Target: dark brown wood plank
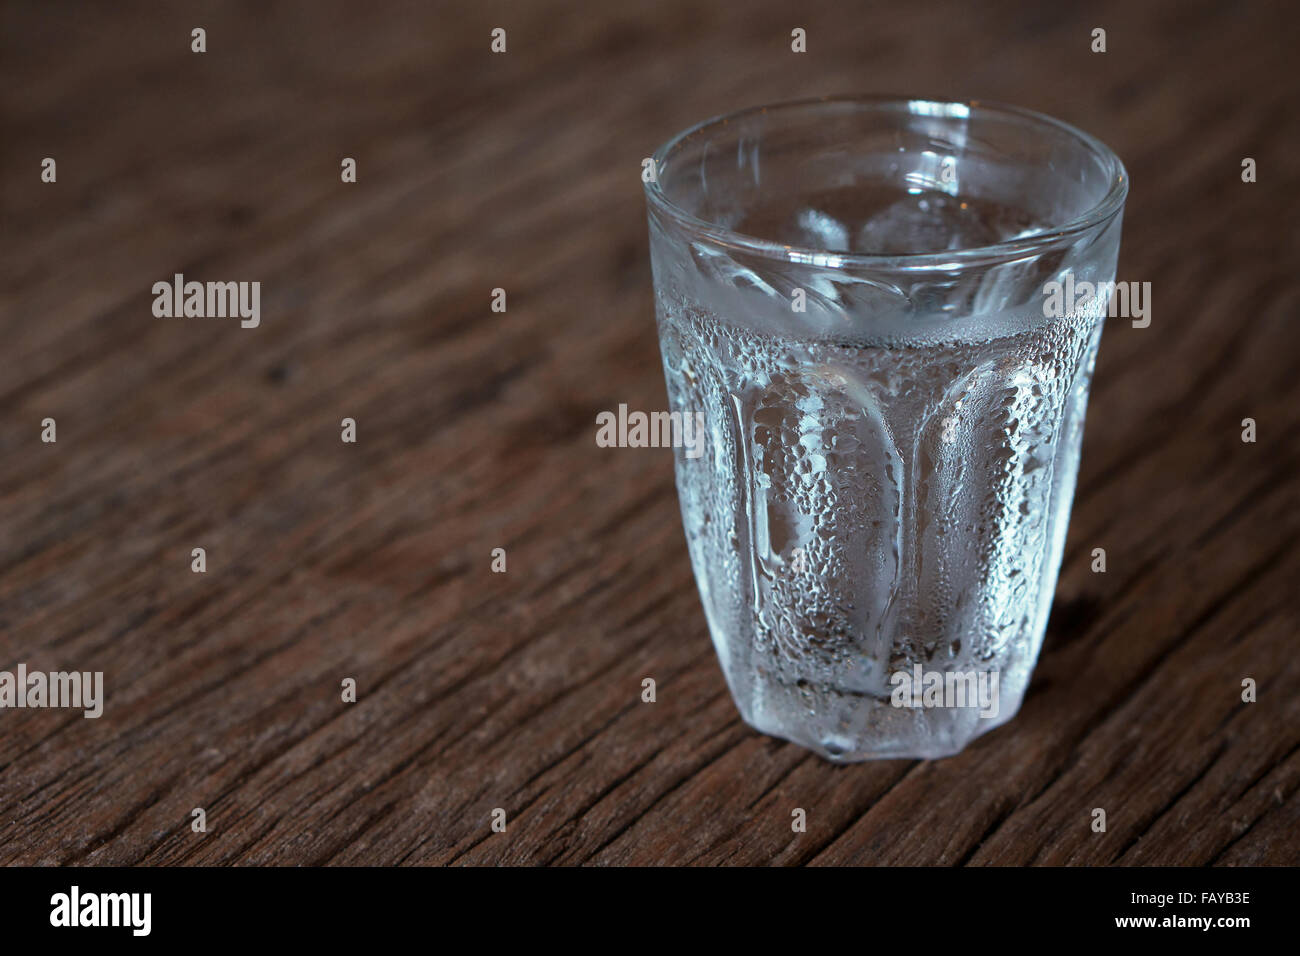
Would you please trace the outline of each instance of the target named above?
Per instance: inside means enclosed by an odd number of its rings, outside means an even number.
[[[0,710],[0,863],[187,864],[1294,864],[1300,861],[1300,665],[1292,651],[1299,622],[1297,294],[1295,7],[1279,3],[791,5],[777,2],[409,3],[323,0],[265,6],[6,3],[0,33],[0,664],[104,671],[109,700],[99,721],[56,710]],[[1098,365],[1066,558],[1043,656],[1020,716],[953,759],[837,767],[742,725],[716,665],[686,557],[668,454],[596,448],[594,414],[619,405],[662,408],[639,161],[678,128],[742,105],[853,90],[1006,100],[1058,115],[1103,137],[1132,173],[1119,277],[1153,283],[1152,327],[1109,324]],[[149,287],[172,274],[262,281],[262,327],[153,318]],[[358,158],[359,183],[339,183],[341,157]],[[509,53],[488,52],[493,26],[509,29]],[[42,157],[58,158],[58,184],[38,182]],[[209,53],[189,53],[191,27],[207,28]],[[809,53],[788,52],[792,27],[808,30]],[[1108,29],[1109,53],[1088,51],[1093,26]],[[207,548],[209,572],[189,572],[190,548]],[[1241,157],[1258,159],[1259,183],[1240,182]],[[338,441],[343,416],[358,420],[358,444]],[[43,417],[58,419],[58,444],[38,441]],[[1109,573],[1091,574],[1089,553],[1106,547]],[[508,549],[508,573],[490,573],[492,548]],[[1259,702],[1240,702],[1242,678],[1259,680]],[[1245,416],[1259,421],[1258,444],[1239,441]],[[509,312],[489,312],[495,286],[508,289]],[[342,678],[358,680],[358,703],[339,701]],[[639,702],[645,676],[658,681],[658,703]],[[1088,829],[1095,806],[1109,812],[1105,835]],[[508,810],[506,834],[488,828],[494,806]],[[192,808],[206,808],[208,833],[190,831]],[[793,808],[807,810],[807,833],[790,831]]]

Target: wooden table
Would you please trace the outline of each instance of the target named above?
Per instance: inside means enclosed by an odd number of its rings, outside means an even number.
[[[7,4],[0,33],[3,221],[0,418],[0,669],[103,671],[107,698],[99,720],[61,709],[0,709],[0,862],[93,864],[1300,863],[1297,434],[1297,8],[1288,4],[1105,3],[1085,12],[1045,3],[853,6],[676,2],[395,4],[220,4],[199,17],[170,4]],[[689,568],[667,451],[597,448],[598,410],[666,407],[652,306],[639,160],[680,127],[744,104],[855,90],[1011,101],[1059,115],[1106,139],[1132,172],[1119,278],[1153,283],[1151,327],[1109,322],[1097,368],[1076,503],[1045,649],[1021,715],[953,759],[837,766],[743,726],[723,684]],[[152,283],[173,277],[261,281],[261,324],[154,317]],[[808,53],[790,52],[792,28],[807,30]],[[507,28],[507,53],[489,51],[495,26]],[[1092,548],[1107,549],[1107,573],[1090,571]],[[1258,183],[1242,183],[1242,158],[1258,161]],[[357,160],[357,183],[340,182],[343,157]],[[657,703],[641,703],[642,678],[657,680]],[[1258,681],[1258,702],[1242,703],[1242,679]],[[1107,29],[1107,53],[1089,50],[1096,26]],[[56,159],[57,182],[41,182],[42,158]],[[206,53],[191,52],[192,28],[206,29]],[[507,312],[492,312],[492,289],[507,289]],[[341,442],[342,419],[356,419],[357,442]],[[806,809],[807,832],[791,832],[792,809]],[[492,573],[492,549],[506,549],[507,572]],[[1107,809],[1106,833],[1091,830],[1094,807]],[[1242,442],[1242,419],[1257,421],[1258,441]]]

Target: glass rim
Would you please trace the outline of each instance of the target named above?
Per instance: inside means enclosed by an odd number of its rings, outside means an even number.
[[[652,155],[656,176],[643,184],[647,203],[689,232],[705,237],[721,246],[786,262],[832,268],[856,267],[886,271],[945,270],[1019,260],[1068,243],[1108,221],[1121,211],[1128,194],[1128,173],[1116,153],[1097,138],[1072,125],[1041,112],[994,101],[974,99],[967,101],[930,99],[892,95],[831,95],[750,107],[710,117],[670,137]],[[668,199],[658,179],[658,171],[674,150],[705,130],[757,114],[839,104],[864,106],[882,110],[907,110],[917,102],[940,108],[964,107],[972,117],[976,111],[1011,118],[1037,126],[1047,126],[1068,135],[1100,159],[1110,178],[1109,190],[1097,202],[1078,215],[1032,235],[983,245],[944,251],[895,254],[842,252],[791,245],[744,234],[694,215]]]

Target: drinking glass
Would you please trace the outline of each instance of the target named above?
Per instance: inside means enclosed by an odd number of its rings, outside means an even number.
[[[658,329],[671,409],[685,417],[704,412],[704,453],[675,452],[675,476],[690,556],[714,646],[736,705],[748,724],[837,761],[948,756],[1017,713],[1042,642],[1060,564],[1075,484],[1087,397],[1108,298],[1061,299],[1059,290],[1113,282],[1128,178],[1118,158],[1097,139],[1043,114],[988,103],[855,97],[822,99],[751,109],[707,121],[674,137],[656,152],[646,188]]]

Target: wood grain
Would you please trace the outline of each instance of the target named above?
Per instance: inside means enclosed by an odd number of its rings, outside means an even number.
[[[1294,864],[1300,861],[1300,660],[1297,656],[1297,307],[1295,6],[1279,3],[837,5],[778,3],[392,3],[50,4],[6,3],[0,32],[3,230],[0,366],[0,668],[103,670],[108,697],[101,720],[62,710],[0,710],[0,862],[36,864]],[[1011,101],[1064,117],[1108,141],[1131,169],[1120,278],[1153,283],[1152,327],[1108,324],[1096,373],[1074,516],[1044,652],[1021,715],[950,760],[836,766],[745,728],[732,705],[711,648],[683,543],[668,452],[596,448],[594,418],[601,409],[666,407],[653,318],[639,160],[680,127],[743,105],[851,90]],[[262,326],[153,317],[151,285],[173,275],[262,282]],[[508,53],[488,52],[492,27],[508,28]],[[788,52],[792,27],[808,30],[808,54]],[[359,182],[339,182],[341,157],[358,159]],[[1089,572],[1091,548],[1107,548],[1109,573]],[[1108,30],[1108,53],[1088,51],[1093,26]],[[208,30],[208,53],[189,52],[192,27]],[[191,548],[207,549],[208,573],[190,573]],[[39,182],[44,156],[58,159],[57,184]],[[357,444],[338,440],[342,417],[357,419]],[[508,289],[508,313],[489,311],[492,288]],[[1240,702],[1243,677],[1259,681],[1258,703]],[[508,573],[490,573],[494,547],[508,549]],[[1094,806],[1108,808],[1108,832],[1089,830]],[[340,702],[342,678],[357,679],[359,702]],[[1244,156],[1258,160],[1259,182],[1240,182]],[[640,703],[644,676],[657,679],[658,703]],[[39,441],[44,417],[58,420],[58,443]],[[1240,441],[1242,418],[1258,420],[1258,443]],[[808,832],[791,833],[791,808],[806,808]],[[508,811],[507,833],[489,830],[492,808]],[[190,831],[192,808],[206,809],[208,833]]]

